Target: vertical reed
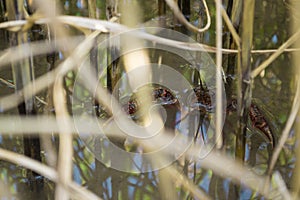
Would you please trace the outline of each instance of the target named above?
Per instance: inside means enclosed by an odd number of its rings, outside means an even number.
[[[158,9],[159,23],[160,27],[166,27],[166,2],[163,0],[158,0]]]
[[[228,55],[224,55],[224,69],[226,69],[227,78],[226,79],[227,83],[226,86],[225,84],[227,101],[231,102],[232,91],[232,87],[233,81],[232,76],[233,78],[236,72],[236,60],[237,56],[234,54],[226,54]],[[230,0],[228,1],[227,12],[228,16],[230,16],[231,22],[237,33],[239,31],[240,21],[242,9],[242,1],[238,0]],[[229,34],[224,35],[223,41],[224,43],[224,47],[230,49],[235,49],[238,47],[237,46],[232,35],[232,34],[227,33]],[[225,31],[229,31],[228,27],[227,29],[226,27]]]
[[[97,18],[97,13],[96,0],[88,0],[88,6],[89,18]]]
[[[300,116],[300,112],[298,109],[298,122],[296,119],[296,134],[297,140],[295,148],[296,148],[296,163],[294,167],[294,172],[292,180],[292,185],[293,199],[299,199],[300,191],[300,150],[299,146],[300,136],[300,125],[299,120]],[[295,20],[293,22],[291,25],[291,29],[293,33],[296,33],[298,30],[299,32],[300,24],[299,18],[295,18],[297,15],[300,8],[300,3],[297,1],[293,1],[292,3],[294,7],[291,11],[291,18]],[[293,53],[293,61],[295,73],[295,78],[296,82],[300,82],[300,52],[298,51]],[[298,38],[294,44],[295,49],[296,48],[300,48],[300,41]]]
[[[254,0],[244,0],[243,3],[242,29],[241,36],[241,52],[238,59],[238,74],[239,78],[238,85],[238,118],[239,116],[238,125],[238,131],[236,141],[236,158],[241,161],[244,161],[245,155],[245,143],[246,129],[248,117],[249,107],[251,103],[251,99],[252,91],[251,85],[252,81],[250,76],[252,67],[251,66],[251,54],[253,34],[254,9],[255,2]]]
[[[222,129],[222,109],[223,105],[222,90],[222,77],[221,73],[222,69],[222,21],[222,13],[221,15],[222,7],[222,3],[220,0],[216,0],[216,4],[215,2],[216,8],[216,46],[217,50],[216,59],[216,123],[216,131],[215,138],[216,146],[219,150],[221,148],[223,144]]]

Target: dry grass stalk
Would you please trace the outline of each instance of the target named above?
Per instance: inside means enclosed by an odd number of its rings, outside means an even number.
[[[207,23],[204,28],[198,29],[199,28],[195,26],[188,22],[180,10],[178,6],[174,0],[165,0],[166,2],[173,11],[178,20],[188,29],[194,32],[203,32],[209,29],[209,28],[211,24],[211,19],[209,11],[207,5],[206,0],[203,0],[203,3],[205,8],[207,19]]]
[[[240,44],[241,40],[238,34],[231,21],[224,8],[223,7],[222,5],[221,9],[222,13],[222,16],[230,32],[231,33],[234,40],[238,48],[239,51],[240,49]]]
[[[55,198],[65,200],[69,199],[69,192],[65,189],[68,184],[72,181],[73,164],[72,162],[73,154],[72,135],[71,131],[70,126],[67,120],[62,120],[69,115],[66,106],[64,91],[63,84],[63,77],[59,77],[56,81],[53,88],[55,92],[53,93],[54,103],[59,131],[64,134],[60,134],[59,141],[59,145],[58,164],[57,168],[59,181],[56,187]]]
[[[271,174],[278,159],[280,153],[283,148],[285,143],[288,138],[289,134],[294,123],[300,106],[300,81],[298,81],[296,93],[294,98],[292,107],[287,121],[285,126],[283,130],[280,138],[273,153],[272,157],[268,171],[268,175],[272,175]]]
[[[121,25],[119,25],[110,22],[92,19],[82,17],[70,16],[58,16],[57,19],[62,23],[73,26],[81,30],[85,29],[98,30],[105,32],[109,31],[112,32],[128,31],[131,30]],[[188,43],[175,41],[147,34],[148,33],[141,33],[135,36],[142,38],[169,45],[173,47],[176,47],[180,49],[184,49],[194,51],[205,51],[211,53],[217,53],[216,48],[205,44],[199,43]],[[16,21],[12,21],[0,23],[0,29],[8,28],[12,28],[18,26],[22,26],[26,25],[27,21],[25,20],[20,20]],[[278,51],[278,49],[270,49],[266,50],[251,50],[251,53],[255,54],[259,54],[272,53]],[[45,18],[41,18],[33,22],[37,24],[42,24],[49,23],[50,19]],[[225,54],[238,53],[238,50],[228,49],[223,48],[221,52]],[[289,52],[300,51],[299,48],[287,48],[282,50],[284,52]],[[5,62],[5,59],[0,58],[0,60]],[[72,50],[73,46],[72,44],[72,49],[68,44],[68,47]],[[31,46],[31,44],[27,44],[25,45]],[[43,50],[42,47],[38,49]],[[3,64],[0,62],[0,66]],[[9,53],[11,52],[6,52]]]
[[[217,50],[216,59],[216,122],[216,126],[215,128],[216,132],[215,134],[216,146],[219,150],[221,148],[223,144],[222,129],[223,123],[222,125],[223,117],[223,113],[222,109],[225,102],[221,102],[223,101],[222,92],[222,88],[223,82],[221,72],[223,71],[222,66],[222,51],[221,53],[222,45],[222,13],[221,15],[222,7],[222,3],[220,0],[216,0],[216,4],[215,2],[216,8],[216,46]]]
[[[279,56],[283,53],[285,49],[286,49],[293,44],[299,39],[300,35],[300,29],[297,29],[297,32],[294,34],[284,43],[266,60],[264,62],[251,72],[251,77],[252,79],[256,77],[258,75],[266,68]]]

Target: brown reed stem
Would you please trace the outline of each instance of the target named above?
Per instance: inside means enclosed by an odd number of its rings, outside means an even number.
[[[244,0],[243,3],[242,30],[241,37],[241,52],[239,55],[238,66],[238,73],[239,77],[238,86],[238,118],[239,116],[238,125],[238,129],[236,141],[236,151],[235,151],[237,159],[243,162],[245,157],[245,142],[246,129],[248,117],[249,108],[251,103],[252,90],[251,85],[251,79],[250,75],[251,71],[251,54],[253,34],[254,9],[255,2],[254,0]]]

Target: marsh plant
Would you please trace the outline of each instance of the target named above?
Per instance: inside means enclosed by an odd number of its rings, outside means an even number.
[[[225,1],[165,0],[133,1],[103,0],[1,0],[0,5],[0,139],[0,197],[4,199],[212,199],[298,199],[300,186],[298,117],[300,88],[298,79],[299,51],[299,4],[295,1],[277,1],[229,0]]]

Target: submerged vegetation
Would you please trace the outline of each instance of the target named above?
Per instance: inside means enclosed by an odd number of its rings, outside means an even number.
[[[299,72],[299,14],[300,4],[296,1],[215,0],[207,2],[203,0],[149,0],[145,1],[91,0],[0,0],[0,199],[186,199],[299,199],[300,182],[299,119],[298,113],[300,101]]]

